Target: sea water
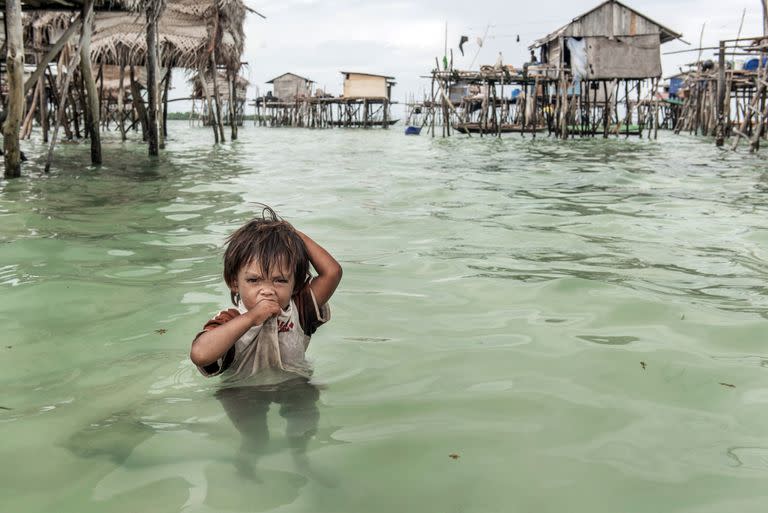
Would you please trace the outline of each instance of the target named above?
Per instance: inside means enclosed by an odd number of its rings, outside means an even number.
[[[135,135],[125,144],[113,133],[105,136],[103,167],[90,167],[87,143],[57,146],[51,175],[42,174],[46,148],[37,137],[23,144],[29,158],[22,179],[0,182],[0,486],[3,512],[607,512],[763,512],[768,499],[768,352],[765,339],[768,310],[768,165],[763,154],[718,150],[709,139],[661,133],[658,140],[614,138],[561,141],[545,137],[405,137],[400,126],[387,130],[318,130],[242,127],[239,140],[215,146],[211,130],[173,121],[166,150],[153,161]],[[329,250],[344,267],[344,279],[331,301],[332,320],[314,335],[309,350],[319,394],[316,434],[298,455],[276,403],[265,417],[270,441],[257,453],[241,454],[241,438],[216,397],[217,380],[203,378],[188,359],[189,344],[206,320],[230,302],[222,277],[222,246],[228,233],[259,212],[264,202]]]

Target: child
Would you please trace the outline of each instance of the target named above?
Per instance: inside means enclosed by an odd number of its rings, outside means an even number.
[[[333,257],[313,240],[278,217],[272,209],[266,206],[263,217],[251,220],[228,237],[224,260],[224,279],[230,290],[233,303],[239,308],[223,311],[207,323],[192,343],[190,358],[204,376],[221,375],[225,386],[216,393],[233,423],[243,436],[243,444],[237,465],[244,474],[253,474],[246,453],[254,457],[262,450],[268,438],[266,414],[271,402],[281,403],[280,414],[287,419],[287,435],[295,457],[301,458],[307,442],[316,430],[319,414],[315,404],[320,393],[308,380],[312,372],[304,357],[311,336],[320,325],[329,320],[330,314],[327,302],[340,282],[343,270]],[[309,273],[310,262],[318,275],[312,279]]]
[[[221,375],[226,382],[271,385],[297,377],[309,378],[311,371],[304,357],[311,336],[320,325],[329,320],[328,301],[341,280],[342,269],[333,257],[310,238],[279,218],[268,206],[264,211],[268,216],[250,221],[228,237],[224,260],[224,279],[230,290],[233,303],[240,308],[223,311],[207,323],[192,343],[190,358],[205,376]],[[308,272],[310,262],[318,274],[313,280]]]

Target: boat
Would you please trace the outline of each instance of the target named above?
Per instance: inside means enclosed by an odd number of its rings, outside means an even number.
[[[488,134],[501,133],[523,133],[542,132],[546,130],[546,127],[542,126],[535,127],[523,127],[519,125],[502,124],[498,129],[494,124],[488,124],[487,127],[481,127],[480,123],[457,123],[453,125],[454,130],[463,133],[484,133]]]
[[[351,121],[342,119],[343,120],[334,120],[329,123],[331,126],[346,127],[377,127],[390,126],[396,124],[400,119],[392,119],[385,122],[381,120],[373,121],[365,121],[355,120]]]

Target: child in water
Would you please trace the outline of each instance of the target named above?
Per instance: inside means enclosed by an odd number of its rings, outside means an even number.
[[[232,300],[236,307],[221,312],[207,323],[192,343],[190,359],[206,377],[221,375],[223,386],[216,394],[235,426],[243,436],[243,452],[257,453],[262,449],[268,438],[266,414],[271,402],[281,403],[280,414],[288,420],[288,437],[293,448],[303,451],[309,438],[315,433],[319,414],[315,405],[319,394],[309,381],[311,369],[304,356],[312,335],[318,327],[329,320],[330,312],[327,303],[341,280],[342,270],[337,261],[324,249],[310,238],[279,217],[271,208],[265,207],[261,218],[252,219],[229,236],[224,257],[224,279],[230,290]],[[318,274],[313,279],[310,274],[310,263]]]

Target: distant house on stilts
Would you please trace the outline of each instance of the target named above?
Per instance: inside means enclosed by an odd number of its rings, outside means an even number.
[[[681,34],[662,25],[617,0],[606,0],[562,27],[533,43],[529,48],[540,51],[539,61],[545,65],[549,77],[561,80],[560,91],[568,91],[558,99],[567,109],[559,111],[567,118],[576,101],[583,114],[600,114],[601,120],[590,119],[590,133],[598,125],[602,126],[605,135],[619,131],[619,125],[624,125],[624,132],[629,134],[631,121],[635,110],[637,124],[632,132],[642,132],[644,118],[656,118],[638,110],[641,105],[652,106],[652,102],[641,102],[642,81],[651,80],[650,92],[655,94],[662,71],[659,45],[682,37]],[[584,124],[579,118],[560,123],[560,134],[565,137],[575,125]],[[617,119],[617,109],[621,103],[624,109],[624,119]]]

